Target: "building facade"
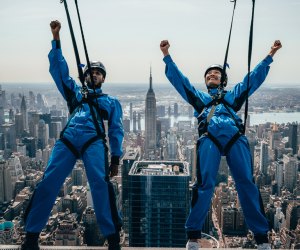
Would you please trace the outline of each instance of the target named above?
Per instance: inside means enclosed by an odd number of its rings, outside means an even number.
[[[173,161],[135,161],[129,173],[129,240],[129,246],[134,247],[184,247],[186,242],[185,229],[184,230],[185,221],[189,211],[190,202],[189,189],[189,168],[187,162]]]
[[[145,148],[146,158],[150,159],[154,157],[155,159],[156,145],[156,100],[155,95],[152,84],[152,74],[150,69],[150,83],[148,91],[146,96],[145,111]]]

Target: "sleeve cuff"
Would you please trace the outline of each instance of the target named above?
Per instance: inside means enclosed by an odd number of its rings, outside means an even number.
[[[111,164],[118,165],[119,165],[119,163],[120,157],[118,156],[111,156]]]
[[[268,65],[272,63],[273,61],[273,60],[272,56],[268,55],[267,55],[265,59],[265,61]]]
[[[51,44],[52,42],[52,49],[60,49],[61,47],[61,45],[60,40],[52,40]]]
[[[169,62],[173,62],[173,61],[170,55],[168,55],[164,57],[163,60],[165,63],[166,64],[171,63]]]

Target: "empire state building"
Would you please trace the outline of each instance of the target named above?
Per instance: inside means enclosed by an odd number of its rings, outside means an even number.
[[[150,69],[150,85],[146,96],[145,113],[145,151],[146,157],[150,159],[154,159],[155,157],[156,143],[156,100],[152,85],[152,76],[151,67]]]

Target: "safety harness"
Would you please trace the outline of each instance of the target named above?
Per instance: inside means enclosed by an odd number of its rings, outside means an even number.
[[[221,152],[225,155],[227,154],[234,143],[238,140],[240,136],[244,135],[246,130],[246,124],[248,113],[248,97],[246,98],[244,118],[244,124],[240,124],[232,112],[233,107],[227,102],[224,99],[226,92],[224,89],[224,84],[226,73],[227,61],[230,43],[232,29],[234,16],[236,5],[237,0],[229,0],[234,3],[229,34],[222,72],[220,87],[217,96],[212,96],[213,100],[203,107],[198,118],[198,129],[199,137],[205,136],[211,139]],[[211,119],[214,114],[216,106],[220,104],[224,104],[223,105],[229,113],[231,117],[234,121],[238,130],[238,131],[223,148],[221,144],[212,134],[208,132],[207,128]],[[247,91],[247,97],[249,92],[250,80],[250,70],[252,50],[253,36],[254,11],[255,7],[255,0],[252,0],[252,10],[250,30],[248,52],[248,68]],[[205,110],[210,107],[212,107],[207,117],[203,120],[201,120],[201,116]]]
[[[94,142],[100,139],[103,140],[105,145],[106,145],[106,135],[104,129],[105,129],[104,124],[104,120],[108,120],[108,114],[106,110],[100,109],[98,105],[95,103],[94,99],[96,99],[101,96],[105,96],[107,94],[100,93],[94,94],[96,93],[89,93],[84,95],[83,94],[83,98],[81,102],[74,102],[70,105],[68,105],[70,111],[72,111],[69,119],[64,129],[61,131],[60,136],[60,141],[64,143],[68,148],[75,156],[77,159],[81,158],[81,157],[90,145]],[[74,116],[82,106],[85,103],[87,103],[89,107],[97,134],[97,135],[88,140],[82,147],[80,151],[78,151],[74,145],[67,139],[63,136],[65,131],[69,126],[70,121],[71,121]],[[99,123],[100,122],[103,129],[100,128]]]
[[[80,61],[80,58],[71,20],[67,4],[67,0],[60,0],[60,2],[64,4],[73,45],[77,66],[80,81],[82,85],[81,93],[83,98],[81,102],[78,102],[74,97],[67,101],[68,107],[71,114],[67,124],[60,134],[60,139],[70,150],[74,154],[76,158],[80,158],[86,150],[91,144],[99,139],[104,140],[104,144],[107,150],[105,135],[105,131],[102,131],[99,125],[98,120],[102,125],[103,130],[105,129],[103,119],[107,119],[108,117],[107,111],[100,109],[98,103],[98,97],[106,94],[97,94],[95,89],[95,85],[93,77],[90,78],[93,88],[94,93],[89,93],[88,89],[85,83],[85,77],[83,73],[82,66],[83,66]],[[83,103],[87,103],[90,109],[92,115],[93,121],[97,134],[98,135],[88,140],[83,146],[80,153],[76,148],[70,141],[66,139],[63,135],[71,120],[77,111],[82,107]],[[89,72],[92,72],[86,44],[82,26],[81,21],[78,5],[76,0],[75,1],[76,9],[83,43],[85,55]]]
[[[199,137],[208,137],[218,148],[221,153],[225,155],[227,154],[232,146],[239,138],[241,136],[244,134],[244,126],[240,123],[238,121],[232,111],[233,107],[224,99],[225,94],[226,96],[227,91],[220,89],[217,95],[211,97],[214,99],[203,107],[199,116],[197,117],[198,121],[198,129]],[[208,130],[208,126],[210,121],[214,114],[216,108],[219,104],[223,104],[223,105],[226,109],[235,123],[237,128],[238,128],[238,132],[234,135],[224,147],[222,145],[215,136],[212,135]],[[201,115],[210,107],[211,107],[211,109],[209,113],[205,119],[201,119]]]

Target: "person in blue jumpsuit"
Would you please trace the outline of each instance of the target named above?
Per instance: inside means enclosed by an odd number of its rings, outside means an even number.
[[[52,21],[50,24],[53,35],[52,49],[49,54],[50,68],[50,72],[60,93],[67,102],[71,115],[66,128],[62,131],[60,140],[57,141],[54,147],[42,180],[37,186],[30,203],[25,213],[25,225],[26,237],[21,249],[24,250],[39,250],[38,241],[39,234],[46,224],[53,205],[61,187],[65,179],[70,173],[77,159],[82,159],[84,163],[90,187],[98,225],[102,233],[108,240],[110,250],[119,250],[119,232],[121,228],[121,220],[116,205],[114,190],[109,178],[118,174],[119,159],[122,154],[123,129],[122,120],[122,109],[118,99],[103,93],[101,87],[105,79],[106,73],[104,65],[100,62],[91,62],[92,74],[95,86],[92,86],[92,82],[90,78],[90,73],[87,68],[84,70],[85,79],[88,86],[86,95],[82,93],[82,87],[78,86],[74,80],[69,76],[68,66],[62,54],[59,34],[61,26],[60,21]],[[108,150],[106,145],[104,124],[103,119],[108,120],[108,132],[111,160],[108,167]]]
[[[236,187],[248,227],[254,234],[258,246],[262,249],[270,249],[268,242],[267,232],[269,231],[269,225],[264,213],[262,205],[259,191],[253,180],[253,169],[248,142],[243,130],[243,125],[241,120],[236,113],[242,106],[247,97],[251,95],[264,81],[268,73],[272,59],[277,50],[281,48],[281,44],[278,40],[274,42],[269,54],[258,64],[250,74],[250,79],[249,90],[247,94],[247,81],[248,75],[230,91],[226,91],[220,86],[222,74],[222,66],[216,64],[209,67],[205,72],[204,77],[208,93],[195,89],[189,81],[180,71],[172,59],[169,53],[170,44],[166,39],[160,42],[160,48],[164,56],[163,60],[166,64],[165,73],[168,79],[182,97],[190,104],[194,107],[196,116],[198,120],[199,138],[197,144],[197,181],[193,188],[193,195],[191,203],[191,210],[186,222],[186,230],[188,239],[187,249],[195,250],[200,247],[198,241],[201,237],[201,231],[209,208],[215,185],[216,177],[220,162],[221,156],[225,155],[233,177],[235,181]],[[224,77],[224,87],[228,83],[226,74]]]

